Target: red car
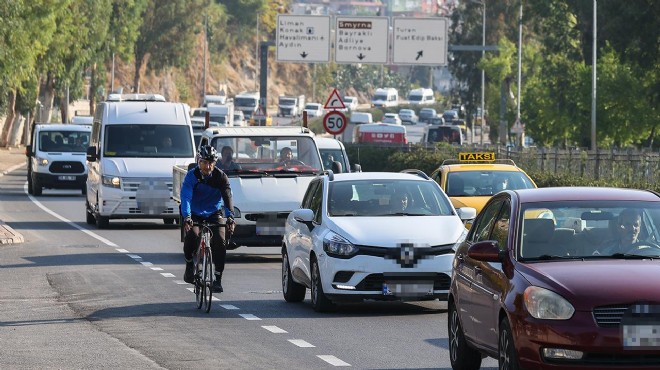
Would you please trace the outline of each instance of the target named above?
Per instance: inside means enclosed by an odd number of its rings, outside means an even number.
[[[660,369],[660,194],[650,191],[608,188],[558,188],[504,191],[491,198],[477,217],[465,241],[456,249],[448,307],[449,351],[453,369],[479,369],[482,357],[489,356],[499,359],[499,369]]]

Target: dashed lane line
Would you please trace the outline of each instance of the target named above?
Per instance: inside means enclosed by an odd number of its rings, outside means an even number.
[[[319,358],[334,366],[339,367],[349,367],[352,366],[348,363],[334,356],[330,355],[317,355]]]
[[[247,320],[254,321],[260,320],[262,319],[252,314],[239,314],[239,316],[240,316]]]
[[[284,333],[288,333],[287,331],[276,326],[263,326],[261,327],[272,333],[277,334]]]
[[[304,348],[314,348],[315,346],[304,340],[300,339],[289,339],[288,341],[293,344],[299,347]]]

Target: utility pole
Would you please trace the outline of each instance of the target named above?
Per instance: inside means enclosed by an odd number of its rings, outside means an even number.
[[[204,23],[204,32],[203,55],[203,67],[202,98],[202,102],[206,94],[207,78],[207,54],[208,32],[208,16],[206,13]]]
[[[484,139],[485,117],[485,71],[482,67],[481,74],[481,120],[480,124],[481,128],[480,133],[480,145],[483,145]],[[486,43],[486,4],[485,0],[482,0],[481,5],[482,3],[482,47],[486,48],[485,47]],[[485,50],[482,50],[482,61],[485,56]]]
[[[593,27],[592,50],[592,84],[591,129],[591,149],[595,151],[597,150],[596,130],[596,114],[597,80],[596,81],[597,73],[597,41],[597,0],[593,0]]]

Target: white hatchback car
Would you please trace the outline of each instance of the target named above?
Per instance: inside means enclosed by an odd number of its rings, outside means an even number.
[[[330,171],[312,180],[303,199],[301,209],[294,210],[287,218],[282,250],[282,281],[284,299],[289,302],[299,302],[305,299],[306,288],[310,288],[312,306],[318,312],[332,309],[335,303],[368,300],[417,300],[446,299],[449,290],[454,249],[468,234],[463,221],[476,218],[476,209],[467,207],[456,210],[438,184],[421,171],[409,170],[404,173],[365,172],[334,174]]]
[[[397,113],[385,113],[382,119],[382,123],[386,123],[393,124],[401,125],[402,121]]]

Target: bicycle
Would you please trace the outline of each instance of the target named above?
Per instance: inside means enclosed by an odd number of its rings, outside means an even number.
[[[201,309],[204,305],[205,313],[210,312],[212,299],[212,289],[214,277],[212,261],[211,241],[212,235],[211,227],[225,227],[225,224],[211,223],[205,220],[200,223],[193,223],[193,226],[199,226],[201,236],[199,245],[196,254],[194,272],[195,270],[194,291],[196,298],[197,309]]]

